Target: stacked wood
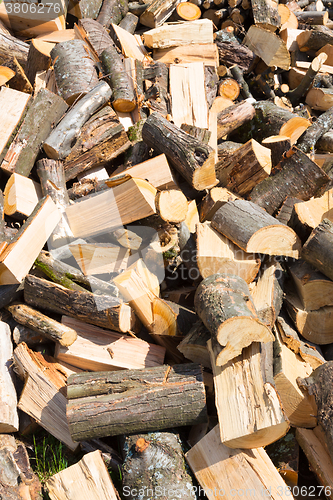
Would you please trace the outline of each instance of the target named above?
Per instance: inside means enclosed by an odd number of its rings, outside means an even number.
[[[13,348],[11,340],[11,334],[9,326],[5,322],[0,322],[1,334],[0,338],[1,346],[1,362],[0,367],[1,373],[0,396],[0,406],[1,410],[0,425],[0,431],[2,434],[19,431],[18,430],[17,397],[14,382],[14,374],[11,365],[13,352]]]

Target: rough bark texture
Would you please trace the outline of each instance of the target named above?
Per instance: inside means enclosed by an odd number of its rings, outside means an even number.
[[[155,112],[146,121],[142,130],[142,135],[143,139],[148,145],[161,153],[165,153],[168,158],[181,175],[186,179],[191,186],[198,190],[213,187],[217,182],[215,177],[214,160],[215,154],[212,148],[187,134],[164,118],[159,114]]]
[[[98,84],[98,78],[94,62],[90,57],[84,42],[81,40],[76,39],[57,44],[51,51],[51,57],[53,62],[57,88],[59,94],[70,106],[77,99],[81,98],[88,92]]]
[[[134,34],[139,20],[137,16],[132,13],[128,12],[126,15],[119,24],[119,26],[127,31],[132,34]]]
[[[2,22],[0,22],[0,63],[2,66],[8,58],[12,59],[16,56],[17,61],[24,67],[26,63],[28,55],[29,49],[29,45],[23,41],[11,35],[10,31],[6,28]]]
[[[254,117],[256,112],[254,107],[250,103],[246,101],[242,101],[224,110],[217,115],[217,138],[220,139],[225,136],[229,134],[245,123],[249,121]]]
[[[108,33],[104,27],[97,21],[93,19],[80,19],[77,25],[85,31],[86,37],[99,57],[103,51],[111,45],[113,45],[112,41]]]
[[[268,138],[262,141],[262,145],[270,149],[271,151],[271,157],[272,167],[277,166],[280,162],[283,156],[283,154],[290,150],[291,146],[291,141],[289,137],[281,136],[273,136],[272,138]]]
[[[332,280],[333,280],[333,260],[332,255],[333,233],[333,223],[327,219],[324,219],[312,232],[309,238],[303,246],[301,257],[307,262],[314,266],[326,276]]]
[[[111,25],[111,23],[115,24],[119,24],[122,18],[127,14],[128,10],[128,4],[127,0],[108,0],[104,1],[101,9],[97,18],[97,21],[103,26],[107,28]]]
[[[160,26],[169,18],[179,2],[179,0],[153,0],[148,7],[143,13],[140,17],[140,23],[151,28],[155,28]]]
[[[153,496],[157,497],[161,500],[168,500],[181,494],[182,500],[189,500],[194,498],[191,493],[192,483],[192,479],[187,471],[183,453],[182,444],[180,440],[179,435],[173,432],[158,432],[127,436],[125,437],[123,448],[124,462],[122,470],[123,478],[123,494],[126,498],[128,492],[132,492],[131,496],[132,500],[139,500],[149,492],[153,492]]]
[[[278,210],[287,196],[296,197],[304,201],[308,201],[311,197],[322,195],[330,180],[323,170],[316,164],[303,152],[294,146],[290,151],[280,162],[278,172],[274,175],[264,180],[253,189],[250,195],[250,200],[266,210],[270,215]]]
[[[33,87],[35,83],[36,73],[40,71],[45,71],[49,68],[51,63],[51,59],[49,55],[44,54],[35,47],[34,40],[32,40],[30,45],[29,50],[27,61],[25,68],[25,74]]]
[[[25,280],[24,296],[26,303],[43,309],[70,316],[95,325],[118,331],[123,331],[120,327],[120,318],[125,307],[125,314],[127,314],[129,306],[120,303],[119,299],[109,296],[102,295],[96,296],[89,292],[79,292],[70,290],[61,286],[31,275],[28,275]],[[127,328],[126,331],[131,328]]]
[[[298,37],[297,44],[299,41],[299,47],[308,50],[317,51],[327,44],[332,44],[333,40],[333,35],[331,29],[324,26],[320,26],[301,34],[303,36]]]
[[[333,127],[333,107],[327,111],[321,114],[321,116],[307,129],[298,143],[299,149],[305,153],[309,153],[314,151],[315,144],[321,137]]]
[[[184,364],[171,367],[165,365],[142,370],[131,370],[119,372],[100,372],[76,374],[69,377],[67,391],[68,403],[67,414],[71,435],[74,440],[81,440],[89,438],[166,429],[175,426],[189,425],[207,421],[205,393],[201,366],[194,364]],[[90,426],[93,418],[94,426]]]
[[[221,35],[222,31],[216,32],[216,37],[215,42],[217,46],[219,54],[219,59],[220,65],[227,65],[236,64],[246,73],[250,72],[254,66],[255,61],[256,57],[254,53],[247,47],[239,43],[235,37],[228,39]]]

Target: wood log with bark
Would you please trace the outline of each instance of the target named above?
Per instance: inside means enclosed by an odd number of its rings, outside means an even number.
[[[310,236],[302,248],[301,256],[305,261],[314,266],[326,276],[331,279],[333,279],[333,272],[329,249],[333,236],[333,224],[329,219],[325,219],[314,228]]]
[[[0,354],[0,405],[0,434],[6,433],[17,432],[19,428],[19,422],[17,410],[17,396],[14,381],[14,374],[12,366],[13,347],[11,339],[11,333],[9,325],[1,320],[0,325],[0,347],[1,345]]]
[[[295,285],[300,299],[305,310],[316,310],[326,306],[333,306],[333,298],[331,294],[333,291],[333,282],[320,272],[315,269],[312,265],[302,260],[298,260],[298,261],[288,264],[288,269]]]

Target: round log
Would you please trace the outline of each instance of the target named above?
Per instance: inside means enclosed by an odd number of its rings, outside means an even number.
[[[155,201],[157,212],[163,220],[172,223],[178,223],[183,221],[186,217],[188,209],[187,199],[186,198],[182,191],[173,189],[175,190],[167,190],[159,192],[156,196]]]
[[[125,30],[132,34],[134,34],[139,20],[138,16],[130,12],[128,12],[124,18],[123,18],[119,24],[120,27]]]
[[[333,280],[333,257],[332,253],[333,235],[333,224],[329,219],[324,219],[312,232],[309,238],[303,246],[301,254],[302,259],[311,264],[324,274],[324,275]]]
[[[102,7],[96,20],[105,27],[108,28],[112,24],[119,24],[122,19],[127,13],[129,9],[127,0],[104,0],[102,6]]]

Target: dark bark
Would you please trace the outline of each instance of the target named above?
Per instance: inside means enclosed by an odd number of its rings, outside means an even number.
[[[240,127],[243,124],[252,120],[256,112],[254,107],[249,102],[243,101],[227,108],[219,113],[217,116],[217,135],[218,139],[219,139],[229,134]]]
[[[245,73],[249,73],[253,69],[256,60],[256,56],[249,48],[244,45],[240,44],[237,39],[227,40],[222,41],[219,35],[222,32],[217,32],[217,36],[215,40],[218,49],[219,55],[219,59],[220,65],[225,65],[229,66],[233,64],[237,64]]]
[[[199,363],[203,366],[210,369],[211,365],[209,352],[207,346],[207,341],[212,337],[209,331],[200,320],[193,325],[191,329],[177,347],[180,352],[188,359],[196,363]]]
[[[148,7],[143,13],[140,17],[140,23],[151,28],[155,28],[161,26],[171,15],[179,2],[179,0],[153,0]]]
[[[211,131],[192,125],[190,125],[183,123],[180,128],[188,134],[202,142],[208,145],[211,134]]]
[[[85,33],[88,40],[99,57],[105,49],[112,45],[112,41],[106,29],[97,21],[93,19],[80,19],[78,22],[79,27],[83,29]]]
[[[317,51],[327,44],[332,44],[333,38],[333,34],[331,29],[325,26],[319,26],[314,29],[308,30],[305,35],[302,35],[302,43],[299,43],[300,47],[308,50]]]
[[[291,142],[290,138],[282,136],[274,136],[270,138],[269,137],[263,141],[262,140],[262,145],[270,149],[271,151],[271,160],[273,168],[279,164],[283,157],[284,153],[290,150],[291,146]]]
[[[314,152],[315,145],[320,138],[333,127],[333,107],[328,110],[320,115],[320,116],[305,132],[301,137],[298,142],[298,148],[305,153],[309,153]]]
[[[108,28],[112,24],[119,24],[122,18],[127,14],[128,10],[128,0],[104,0],[102,7],[96,20],[105,27]]]
[[[76,374],[68,378],[67,395],[68,399],[67,414],[71,435],[74,440],[82,440],[93,437],[98,437],[156,430],[160,431],[167,428],[178,426],[190,425],[207,421],[206,405],[202,369],[198,364],[183,364],[170,367],[165,365],[141,370],[130,370],[118,372],[100,372]],[[94,426],[91,425],[91,419],[94,419]]]
[[[311,264],[324,274],[324,275],[333,280],[333,257],[332,253],[333,235],[333,223],[327,219],[324,219],[312,232],[309,238],[304,245],[302,250],[301,257],[307,262]]]
[[[4,61],[9,57],[12,61],[15,56],[21,66],[25,66],[27,60],[29,49],[29,45],[25,42],[13,36],[10,32],[1,21],[0,24],[0,64],[4,66]]]
[[[232,75],[239,85],[241,90],[241,94],[244,99],[251,98],[253,98],[248,85],[244,78],[242,69],[237,65],[234,65],[229,68]]]

